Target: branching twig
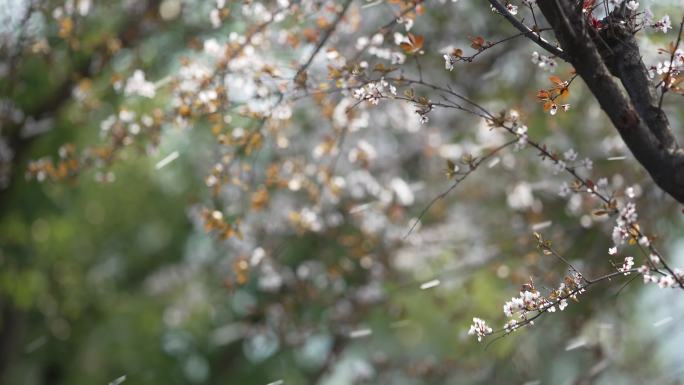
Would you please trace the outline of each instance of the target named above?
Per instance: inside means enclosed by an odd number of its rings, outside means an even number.
[[[669,70],[666,76],[661,88],[661,94],[659,99],[658,108],[662,110],[662,106],[665,94],[669,91],[668,83],[669,83],[672,71],[672,65],[674,61],[675,54],[681,42],[682,33],[684,28],[684,16],[683,16],[679,26],[677,40],[675,45],[672,50],[669,62]]]
[[[561,49],[542,38],[540,34],[527,26],[514,17],[502,3],[498,0],[489,0],[489,2],[495,10],[496,9],[512,25],[527,37],[541,47],[550,53],[568,62],[568,57]]]
[[[336,29],[338,25],[343,18],[352,2],[352,0],[346,0],[342,8],[338,13],[335,19],[329,27],[328,27],[311,54],[305,62],[301,65],[296,74],[294,78],[296,80],[304,73],[313,61],[316,56],[326,43]]]
[[[469,168],[459,176],[449,188],[432,199],[420,213],[404,237],[405,240],[413,231],[424,216],[435,203],[444,198],[453,190],[485,161],[489,159],[505,148],[512,145],[518,141],[515,139],[505,143],[497,147],[482,157],[469,164]]]

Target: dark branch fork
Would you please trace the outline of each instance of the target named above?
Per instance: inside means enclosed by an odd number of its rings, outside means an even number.
[[[600,36],[587,22],[584,16],[575,12],[572,2],[565,0],[538,2],[541,10],[553,28],[560,43],[578,74],[582,77],[635,157],[644,167],[660,187],[680,202],[684,202],[684,153],[675,140],[666,115],[658,106],[658,100],[648,78],[647,70],[642,61],[638,46],[628,23],[624,24],[615,22],[612,29],[608,29]],[[624,20],[630,11],[623,7],[614,11],[607,17],[612,20]],[[607,44],[610,50],[599,48],[598,40]]]
[[[667,117],[661,107],[662,94],[658,96],[649,79],[647,69],[642,60],[638,45],[634,35],[637,27],[633,21],[634,14],[624,5],[617,7],[604,19],[610,27],[599,31],[590,24],[582,11],[581,2],[570,0],[552,0],[538,1],[537,5],[552,28],[560,44],[560,49],[542,38],[533,30],[514,17],[499,0],[489,0],[490,4],[510,23],[536,44],[573,65],[577,73],[585,82],[639,163],[646,169],[658,186],[679,202],[684,204],[684,151],[677,142]]]

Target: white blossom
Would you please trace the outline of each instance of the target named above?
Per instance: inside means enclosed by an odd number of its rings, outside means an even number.
[[[626,2],[626,8],[627,8],[632,11],[636,11],[637,10],[639,6],[639,2],[634,0],[630,0]]]
[[[658,21],[654,24],[653,23],[652,27],[660,30],[664,33],[667,33],[669,29],[672,29],[672,26],[671,21],[669,15],[665,15]]]
[[[517,15],[518,11],[518,6],[514,5],[510,3],[508,3],[507,2],[506,7],[508,11],[511,15]]]
[[[564,171],[567,166],[565,162],[561,160],[559,160],[555,162],[553,168],[553,173],[554,175]]]
[[[444,54],[443,56],[445,60],[445,69],[451,72],[454,68],[454,66],[457,61],[457,57],[453,55],[449,54]]]
[[[658,286],[661,288],[667,288],[674,287],[676,283],[676,282],[673,276],[668,274],[666,274],[660,278],[658,282]]]
[[[568,196],[572,193],[572,191],[567,182],[563,182],[561,185],[559,192],[559,196],[564,198]]]
[[[532,63],[536,64],[539,68],[546,71],[553,72],[557,66],[556,61],[552,58],[548,56],[542,55],[535,51],[532,55]]]
[[[650,254],[649,257],[650,261],[654,264],[656,264],[660,263],[660,257],[658,255],[654,254]]]
[[[622,266],[617,270],[624,273],[624,275],[629,275],[631,270],[634,265],[634,258],[630,256],[625,258],[622,265]]]
[[[470,327],[468,334],[471,335],[476,335],[479,343],[482,339],[482,338],[493,332],[492,328],[488,326],[485,321],[479,318],[475,317],[473,319],[473,323]]]
[[[575,149],[568,149],[563,155],[565,159],[566,160],[570,162],[574,161],[576,160],[578,155],[574,150]]]
[[[141,70],[135,70],[132,77],[127,80],[126,85],[124,89],[124,94],[127,96],[137,95],[149,98],[153,98],[155,95],[155,87],[153,83],[146,81],[144,72]]]

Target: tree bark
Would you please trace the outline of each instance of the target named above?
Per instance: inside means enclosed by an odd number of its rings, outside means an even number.
[[[553,29],[568,62],[573,65],[577,73],[583,80],[611,121],[634,156],[652,177],[656,184],[680,203],[684,203],[684,151],[679,146],[674,136],[667,117],[660,107],[655,89],[648,78],[648,72],[642,60],[634,35],[634,25],[629,21],[630,11],[623,6],[616,9],[603,22],[606,26],[600,31],[590,24],[579,3],[573,0],[544,0],[536,2]]]

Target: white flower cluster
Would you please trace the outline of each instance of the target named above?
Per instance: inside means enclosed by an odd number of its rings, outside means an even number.
[[[661,19],[654,23],[647,23],[648,19],[647,20],[647,16],[644,16],[644,23],[646,24],[650,24],[651,27],[659,30],[663,32],[663,33],[667,33],[669,29],[672,29],[672,26],[671,21],[669,15],[664,15]]]
[[[582,277],[577,273],[573,273],[572,276],[565,277],[565,281],[560,284],[558,288],[551,291],[549,297],[542,296],[540,292],[536,290],[532,284],[525,285],[527,289],[520,292],[518,297],[514,297],[503,305],[503,309],[504,315],[508,318],[512,318],[518,316],[519,320],[526,321],[529,319],[530,312],[556,312],[556,304],[561,312],[568,306],[567,299],[570,298],[576,299],[577,294],[582,294],[585,290],[582,286]],[[515,330],[518,326],[518,320],[509,320],[503,328],[508,332]]]
[[[627,8],[632,11],[636,11],[637,10],[639,6],[639,2],[634,0],[630,0],[626,2],[626,8]]]
[[[356,99],[369,101],[371,104],[376,105],[378,104],[380,99],[388,95],[383,94],[387,88],[392,96],[396,96],[397,94],[395,86],[390,84],[382,77],[381,80],[377,82],[371,82],[361,87],[354,90],[352,96]]]
[[[620,210],[618,217],[616,220],[616,225],[613,229],[612,236],[613,241],[616,247],[622,244],[631,237],[631,226],[638,220],[638,215],[636,211],[636,207],[634,202],[627,202]]]
[[[475,317],[473,319],[473,323],[470,327],[468,334],[477,336],[478,341],[482,341],[482,338],[492,333],[492,328],[488,326],[485,321],[479,318]]]
[[[525,284],[517,297],[513,297],[503,305],[503,312],[508,321],[504,324],[503,329],[505,333],[510,333],[525,325],[533,325],[535,317],[544,312],[556,312],[557,309],[563,311],[568,305],[568,299],[572,299],[576,300],[578,295],[585,292],[584,279],[578,272],[574,272],[565,278],[556,289],[551,290],[548,296],[544,296],[535,288],[533,283]],[[475,317],[469,331],[469,335],[476,335],[479,341],[485,336],[492,333],[491,328],[487,327],[485,321]]]
[[[571,148],[563,154],[563,160],[558,159],[554,162],[553,167],[553,174],[555,175],[564,171],[568,167],[568,163],[572,164],[571,163],[577,160],[577,152]],[[589,165],[588,167],[590,170],[593,164],[589,158],[586,158],[581,161],[579,165],[586,167]]]
[[[510,127],[513,133],[518,137],[518,141],[514,145],[514,150],[517,151],[524,149],[528,142],[528,127],[520,121],[520,116],[518,110],[510,110],[506,117],[506,122],[510,124]]]
[[[557,66],[556,61],[552,58],[546,55],[542,55],[535,51],[532,55],[532,63],[536,64],[539,68],[546,71],[553,72]]]
[[[377,57],[377,58],[390,61],[392,65],[403,64],[406,59],[406,55],[399,51],[395,51],[389,48],[383,46],[385,39],[384,35],[380,33],[376,33],[372,37],[362,36],[358,38],[355,44],[355,48],[360,51],[366,50],[369,55]],[[408,39],[403,35],[397,32],[393,38],[396,45]]]
[[[623,273],[626,276],[630,274],[631,270],[634,265],[634,258],[630,256],[624,259],[622,266],[618,268],[618,271]]]
[[[525,125],[519,124],[521,125],[516,126],[515,131],[515,132],[518,137],[518,141],[515,143],[514,148],[515,151],[518,151],[524,148],[527,144],[528,140],[528,136],[527,132],[529,128]]]
[[[149,98],[153,98],[156,92],[155,90],[155,86],[153,83],[146,80],[144,72],[141,70],[135,70],[132,76],[128,79],[124,88],[124,95],[129,96],[137,95]]]
[[[565,160],[572,162],[576,160],[578,155],[576,151],[574,149],[570,149],[563,153],[563,155]]]
[[[662,77],[667,79],[667,84],[662,84],[666,88],[674,87],[681,72],[684,71],[684,50],[678,49],[672,54],[672,61],[668,60],[660,62],[656,65],[649,68],[649,76],[654,79],[657,75],[661,75]],[[663,76],[669,74],[669,76]]]
[[[657,275],[653,274],[650,267],[646,265],[642,265],[636,270],[642,275],[644,283],[655,283],[661,288],[670,288],[679,287],[679,282],[684,282],[684,274],[681,270],[677,268],[673,269],[674,277],[672,274],[666,273],[661,274]],[[659,262],[659,258],[655,255],[651,255],[651,261],[655,264],[658,262],[653,262],[655,260]]]
[[[449,71],[453,70],[455,65],[458,61],[458,57],[454,55],[450,54],[444,54],[443,57],[445,60],[445,69]]]
[[[419,117],[419,122],[422,124],[426,124],[429,120],[428,113],[433,110],[432,109],[432,104],[416,104],[416,108],[415,112]]]
[[[556,175],[565,170],[567,166],[566,162],[562,160],[558,160],[554,163],[552,171],[554,175]]]
[[[554,103],[549,110],[550,115],[556,115],[558,111],[558,105]],[[570,105],[568,104],[561,104],[560,106],[562,110],[562,111],[566,112],[570,109]]]
[[[133,111],[125,109],[121,109],[118,114],[109,116],[100,123],[100,128],[103,135],[112,133],[113,132],[118,136],[122,136],[123,137],[122,141],[124,145],[128,145],[132,143],[131,135],[133,136],[137,135],[142,131],[152,127],[155,123],[154,118],[149,115],[145,114],[138,118],[137,114]]]
[[[573,193],[572,189],[570,187],[567,182],[563,182],[560,187],[558,195],[563,198],[567,197]]]
[[[221,14],[224,8],[225,8],[226,2],[225,0],[216,0],[216,7],[211,9],[209,16],[210,16],[210,21],[211,23],[213,28],[219,28],[222,24],[222,19]]]
[[[508,12],[512,15],[517,15],[518,11],[518,6],[515,5],[509,2],[507,2],[505,6]],[[490,6],[492,12],[497,13],[497,14],[500,13],[494,6]]]
[[[610,4],[614,7],[621,6],[619,5],[625,4],[626,8],[632,11],[635,11],[639,6],[639,2],[635,0],[610,0]]]
[[[518,6],[514,5],[510,3],[508,3],[507,2],[506,7],[508,11],[511,15],[517,15],[518,11]]]
[[[569,149],[563,153],[563,159],[549,159],[552,163],[552,172],[555,176],[569,168],[571,169],[576,168],[585,168],[590,171],[593,167],[593,162],[590,158],[585,158],[578,161],[578,153],[573,149]],[[571,192],[566,183],[564,188],[562,185],[560,196],[563,197],[568,196]],[[591,193],[594,191],[587,191]]]

